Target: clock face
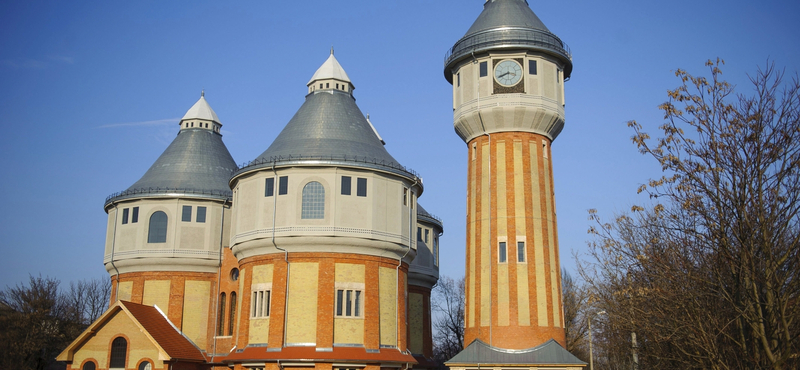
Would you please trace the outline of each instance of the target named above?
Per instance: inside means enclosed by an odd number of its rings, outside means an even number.
[[[495,79],[500,85],[507,86],[512,86],[517,84],[521,80],[522,74],[522,70],[520,65],[516,62],[512,60],[505,60],[497,64],[495,68]]]

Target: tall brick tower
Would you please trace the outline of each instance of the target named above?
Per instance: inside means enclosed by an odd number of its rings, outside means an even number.
[[[454,129],[468,146],[467,230],[465,336],[466,349],[447,363],[451,368],[468,367],[477,363],[491,363],[509,365],[543,365],[540,359],[526,357],[524,353],[567,355],[563,360],[546,360],[548,364],[582,366],[582,362],[564,350],[565,341],[552,165],[550,146],[564,126],[564,84],[573,69],[568,47],[542,23],[524,0],[488,0],[476,21],[446,55],[444,75],[453,86]],[[480,352],[476,346],[484,346],[498,353],[519,350],[521,356],[506,364],[477,357]],[[545,345],[542,351],[524,351]]]

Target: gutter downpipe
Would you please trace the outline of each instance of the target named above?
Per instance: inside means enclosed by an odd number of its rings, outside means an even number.
[[[399,293],[400,289],[399,270],[402,264],[402,260],[410,253],[413,237],[414,232],[413,227],[413,216],[414,208],[413,206],[414,202],[414,198],[413,187],[418,184],[416,176],[413,185],[408,189],[410,190],[409,203],[409,243],[408,248],[403,256],[398,259],[398,263],[396,270],[397,292]],[[399,351],[400,349],[399,342],[399,295],[396,301],[396,317],[398,324],[396,327],[395,340]],[[407,308],[407,302],[406,305]]]
[[[492,178],[491,174],[492,170],[492,157],[491,159],[492,149],[491,134],[486,131],[480,109],[480,74],[477,79],[477,113],[481,127],[484,133],[488,138],[488,148],[489,152],[488,159],[488,167],[489,171],[488,176],[489,185],[487,190],[489,198],[489,208],[488,212],[489,228],[489,247],[490,251],[489,272],[489,277],[490,281],[489,288],[489,294],[490,298],[489,303],[489,345],[492,345],[492,329],[493,325],[492,308],[493,304],[492,295],[492,287],[493,285],[491,281],[492,271],[492,262],[491,253],[494,244],[492,240],[491,217],[491,198]],[[473,64],[478,63],[473,50],[471,54],[473,58]]]
[[[217,279],[217,295],[215,307],[215,323],[219,326],[219,297],[221,281],[223,252],[224,217],[225,202],[223,201],[222,207],[221,224],[219,246],[219,261]],[[214,339],[213,352],[211,358],[212,364],[216,355],[217,343],[216,338]],[[235,321],[235,314],[233,318]],[[218,330],[214,332],[218,332]],[[232,203],[232,197],[231,200]],[[223,328],[224,331],[224,325]]]
[[[119,301],[118,294],[119,296],[119,272],[114,262],[116,232],[118,217],[118,208],[116,203],[114,203],[115,217],[113,232],[112,243],[111,259],[110,263],[116,272],[116,287],[114,297],[115,302]]]
[[[273,214],[272,237],[272,244],[277,249],[284,252],[284,258],[286,265],[286,275],[284,307],[284,329],[282,343],[282,347],[284,347],[286,343],[286,339],[288,320],[288,306],[290,269],[288,258],[288,250],[278,247],[276,243],[275,233],[276,227],[276,216],[277,204],[278,190],[275,185],[279,187],[278,180],[279,180],[276,171],[276,161],[274,158],[272,168],[274,181],[273,190]]]

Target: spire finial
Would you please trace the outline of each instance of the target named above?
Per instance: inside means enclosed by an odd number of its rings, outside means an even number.
[[[331,47],[330,54],[333,55],[334,53],[334,49],[332,45]]]
[[[201,91],[201,97],[204,97],[204,87]]]

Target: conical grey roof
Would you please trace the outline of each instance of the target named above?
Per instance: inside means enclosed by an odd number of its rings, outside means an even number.
[[[443,230],[443,224],[441,220],[437,217],[433,215],[423,208],[421,204],[417,203],[417,213],[418,221],[426,222],[432,224],[437,225],[441,232]]]
[[[228,184],[228,180],[237,167],[232,157],[223,142],[221,135],[210,130],[198,129],[183,129],[145,174],[135,183],[123,192],[110,196],[106,201],[106,205],[117,200],[154,196],[179,195],[226,199],[230,197],[231,192]]]
[[[479,339],[475,339],[463,350],[451,359],[445,362],[446,365],[451,366],[476,364],[485,363],[503,365],[527,365],[584,366],[587,364],[563,348],[559,343],[552,339],[538,346],[532,348],[521,350],[514,350],[504,349],[488,345]]]
[[[309,94],[304,103],[265,152],[259,156],[255,162],[305,158],[325,158],[364,161],[374,163],[382,163],[391,167],[400,167],[399,163],[389,154],[356,104],[354,99],[349,93],[335,90],[329,90]]]
[[[570,76],[572,68],[572,58],[567,45],[551,32],[531,9],[526,0],[487,0],[484,5],[484,9],[466,33],[448,52],[445,59],[445,76],[452,84],[452,68],[460,61],[477,53],[493,50],[512,49],[533,50],[553,55],[564,63],[564,75],[566,79]]]
[[[550,32],[547,28],[531,9],[526,0],[489,0],[484,5],[484,9],[477,19],[466,33],[465,36],[481,31],[503,27],[522,27],[535,29]]]

